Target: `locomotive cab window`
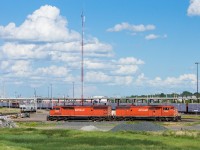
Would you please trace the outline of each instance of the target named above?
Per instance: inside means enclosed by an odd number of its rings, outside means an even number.
[[[54,108],[54,110],[60,110],[60,108]]]
[[[163,110],[169,110],[169,108],[168,107],[164,107]]]
[[[63,107],[63,109],[67,110],[68,109],[74,109],[74,107]]]

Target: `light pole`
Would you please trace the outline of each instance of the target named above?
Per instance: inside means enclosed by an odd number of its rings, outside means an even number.
[[[34,90],[34,106],[36,110],[37,113],[37,95],[35,87]]]
[[[74,81],[73,83],[73,99],[74,97]]]
[[[36,89],[34,87],[34,97],[38,96],[36,94]]]
[[[197,65],[197,101],[199,104],[198,95],[198,66],[199,62],[194,63]]]
[[[48,99],[49,97],[49,85],[48,87]]]
[[[52,110],[53,108],[53,103],[52,90],[52,84],[50,84],[51,86],[51,98]]]

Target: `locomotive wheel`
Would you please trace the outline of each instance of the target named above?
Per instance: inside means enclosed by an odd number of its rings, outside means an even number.
[[[159,117],[160,118],[158,118],[161,123],[162,119]]]
[[[175,117],[175,121],[178,122],[179,121],[178,117]]]

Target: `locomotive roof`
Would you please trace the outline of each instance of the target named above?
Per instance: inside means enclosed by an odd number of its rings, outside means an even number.
[[[64,106],[54,106],[54,108],[58,108],[63,107],[64,108],[69,107],[73,108],[71,107],[87,107],[100,108],[106,108],[111,106],[109,105],[82,105],[84,106],[80,105],[66,105]]]
[[[175,106],[167,105],[120,105],[115,107],[121,108],[119,107],[124,108],[137,107],[173,107]]]

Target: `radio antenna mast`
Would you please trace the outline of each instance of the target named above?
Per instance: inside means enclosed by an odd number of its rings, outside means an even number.
[[[83,89],[84,87],[83,83],[84,85],[84,56],[83,58],[84,50],[84,27],[85,17],[83,13],[83,10],[81,15],[82,23],[82,37],[81,48],[82,46],[81,52],[82,56],[81,63],[81,80],[82,84],[81,87],[81,94],[82,106],[84,101],[84,96],[83,95],[84,89]]]

